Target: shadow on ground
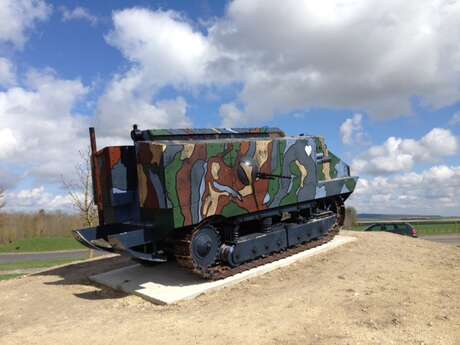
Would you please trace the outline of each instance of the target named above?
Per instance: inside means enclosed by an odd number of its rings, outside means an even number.
[[[96,290],[79,293],[73,293],[76,297],[89,300],[114,299],[128,296],[128,294],[120,291],[114,290],[88,280],[90,276],[97,274],[132,265],[134,262],[129,258],[117,255],[71,264],[40,272],[30,275],[33,276],[50,276],[57,277],[56,280],[44,282],[47,285],[82,285],[94,287]]]

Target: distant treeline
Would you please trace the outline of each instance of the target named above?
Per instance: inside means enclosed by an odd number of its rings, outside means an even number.
[[[42,210],[35,213],[0,213],[0,244],[8,243],[18,240],[36,237],[48,237],[59,236],[68,237],[72,236],[71,231],[78,228],[84,227],[83,221],[79,215],[69,214],[58,212],[46,212]]]
[[[434,220],[444,218],[439,215],[422,215],[400,214],[378,214],[362,213],[358,213],[357,217],[359,221],[367,221],[390,220]]]

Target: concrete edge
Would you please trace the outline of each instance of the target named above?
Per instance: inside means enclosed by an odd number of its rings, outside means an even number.
[[[190,300],[209,292],[214,291],[233,286],[243,281],[251,279],[264,274],[290,265],[296,262],[300,262],[312,256],[318,255],[322,253],[326,253],[335,248],[358,240],[358,238],[352,236],[343,235],[335,238],[336,242],[330,242],[314,248],[306,250],[288,257],[242,272],[228,278],[211,282],[203,280],[203,285],[208,284],[200,291],[192,292],[182,298],[178,299],[163,297],[161,300],[142,292],[145,289],[141,286],[137,289],[129,288],[129,285],[125,285],[123,281],[112,286],[108,286],[104,278],[107,275],[118,274],[122,276],[124,271],[128,271],[133,268],[141,266],[140,264],[136,264],[120,268],[88,277],[89,280],[103,286],[107,286],[113,289],[120,290],[126,293],[135,295],[153,303],[161,305],[175,304],[185,300]]]
[[[356,241],[357,237],[347,236],[342,236],[339,240],[333,243],[329,242],[329,246],[325,248],[321,246],[315,247],[276,261],[236,274],[234,279],[231,281],[225,281],[225,279],[219,280],[219,284],[212,288],[213,291],[232,286],[237,284],[243,281],[251,279],[276,270],[281,269],[297,262],[301,262],[309,257],[323,253],[327,253],[328,251],[340,246]],[[185,299],[191,299],[205,293],[211,289],[209,289],[196,294],[192,297]],[[271,265],[275,264],[275,268]]]

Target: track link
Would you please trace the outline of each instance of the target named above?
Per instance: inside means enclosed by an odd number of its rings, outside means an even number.
[[[212,280],[217,280],[226,278],[250,269],[270,263],[290,256],[298,253],[324,244],[330,241],[338,234],[340,229],[338,226],[334,226],[328,233],[320,238],[292,247],[286,249],[280,252],[276,252],[268,256],[252,260],[233,268],[220,263],[205,270],[195,265],[191,257],[187,255],[176,255],[176,259],[179,265],[189,270],[205,279]],[[182,244],[177,246],[179,247],[191,245],[185,240],[181,240]]]
[[[191,229],[184,234],[182,238],[175,241],[175,257],[179,265],[207,280],[217,280],[226,278],[250,269],[270,263],[290,256],[298,253],[324,244],[330,241],[338,234],[343,223],[344,213],[344,209],[342,205],[337,205],[337,221],[327,233],[321,237],[292,247],[287,248],[282,251],[273,253],[268,256],[258,258],[242,264],[236,267],[230,267],[219,261],[217,265],[204,269],[196,265],[193,260],[191,254],[191,243],[195,229]]]

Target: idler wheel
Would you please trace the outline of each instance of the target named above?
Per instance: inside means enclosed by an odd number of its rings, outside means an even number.
[[[208,225],[202,228],[201,228],[194,233],[190,244],[191,250],[192,258],[196,266],[202,269],[205,269],[213,265],[216,261],[219,255],[220,241],[220,236],[214,227],[210,225]]]
[[[229,245],[223,244],[220,249],[220,256],[222,261],[227,263],[230,267],[235,267],[239,265],[239,263],[236,259],[235,257],[234,250],[235,249],[234,245]]]

